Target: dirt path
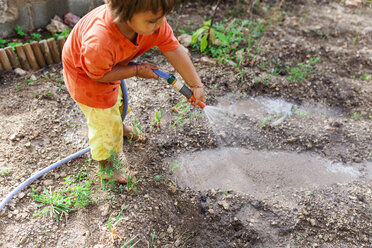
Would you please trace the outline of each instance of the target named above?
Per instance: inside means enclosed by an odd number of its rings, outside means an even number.
[[[200,61],[201,54],[194,52],[192,57],[206,87],[208,105],[217,105],[219,97],[227,97],[233,104],[250,96],[264,96],[280,98],[298,105],[321,104],[328,108],[336,108],[343,113],[339,116],[313,115],[309,116],[293,115],[275,125],[269,122],[262,125],[262,118],[247,116],[235,116],[235,124],[216,136],[205,116],[195,117],[180,128],[173,127],[175,113],[171,110],[182,98],[163,81],[128,79],[131,113],[125,122],[129,123],[137,116],[148,139],[144,142],[125,142],[124,148],[127,162],[139,172],[138,193],[106,192],[96,178],[96,164],[92,162],[87,171],[92,182],[93,201],[88,207],[71,212],[59,225],[50,216],[31,218],[41,209],[31,197],[31,187],[41,194],[43,187],[62,188],[65,177],[85,173],[86,156],[79,158],[48,173],[23,191],[0,212],[0,247],[121,247],[130,237],[139,240],[138,247],[190,247],[371,247],[372,239],[372,180],[365,163],[372,161],[372,79],[367,77],[372,75],[372,9],[365,5],[359,8],[347,8],[342,1],[285,1],[269,29],[265,31],[262,49],[265,53],[257,57],[254,65],[245,67],[250,72],[244,75],[243,84],[231,66],[206,64]],[[0,74],[0,170],[1,200],[17,185],[39,170],[87,146],[86,129],[83,116],[64,88],[61,79],[61,65],[56,65],[45,71],[33,72],[37,80],[25,82],[32,75],[20,76],[12,72]],[[364,176],[353,182],[319,187],[293,189],[289,195],[272,194],[259,198],[252,195],[218,189],[199,191],[178,187],[172,176],[172,164],[182,153],[217,149],[219,139],[223,139],[225,146],[264,151],[311,152],[330,160],[355,166]],[[179,28],[194,30],[200,26],[205,16],[212,14],[212,6],[207,3],[195,10],[202,3],[192,2],[177,8],[180,14],[169,16],[170,23]],[[301,83],[288,81],[286,66],[294,66],[315,57],[320,57],[315,73]],[[220,19],[236,15],[249,16],[251,10],[229,2],[221,6],[218,15]],[[118,237],[114,244],[107,228],[109,215],[116,216],[124,206],[128,207],[122,214],[122,221],[116,225]],[[253,11],[253,18],[273,18],[270,11],[279,5],[267,1]],[[157,63],[164,71],[175,73],[158,52],[154,52],[140,59]],[[154,119],[154,110],[164,110],[160,131],[150,124]],[[202,114],[201,110],[195,109],[194,114]],[[275,67],[277,74],[269,73]]]

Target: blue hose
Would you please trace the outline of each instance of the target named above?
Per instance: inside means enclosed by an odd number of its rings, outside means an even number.
[[[66,163],[73,159],[74,159],[86,153],[90,152],[90,147],[86,147],[88,148],[83,149],[78,152],[67,157],[57,162],[38,172],[34,175],[30,177],[11,192],[7,195],[5,199],[1,202],[0,207],[0,211],[4,208],[9,201],[23,189],[31,183],[48,172],[60,166],[61,165]],[[127,113],[128,107],[128,95],[126,86],[124,80],[121,80],[121,86],[123,94],[124,104],[122,116],[122,117],[123,122],[125,118]]]

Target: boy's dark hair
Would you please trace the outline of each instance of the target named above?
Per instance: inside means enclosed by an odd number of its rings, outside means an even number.
[[[175,6],[175,0],[106,0],[112,12],[113,18],[116,21],[126,21],[131,20],[134,14],[147,11],[151,11],[156,15],[160,10],[163,15],[167,15]]]

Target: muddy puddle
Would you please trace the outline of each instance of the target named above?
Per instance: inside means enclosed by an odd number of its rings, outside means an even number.
[[[259,198],[273,194],[288,191],[295,189],[308,190],[317,186],[324,185],[330,185],[336,183],[344,183],[363,178],[369,173],[361,167],[353,166],[347,166],[339,163],[335,163],[310,153],[299,153],[248,150],[241,148],[229,148],[225,147],[214,150],[210,150],[184,155],[179,157],[171,163],[171,169],[174,173],[175,180],[183,188],[187,187],[197,190],[207,190],[211,189],[230,190],[251,194]],[[368,168],[372,168],[372,163],[368,163]]]
[[[240,115],[254,116],[258,118],[263,118],[269,115],[293,116],[292,115],[300,116],[317,117],[315,116],[324,117],[339,117],[343,116],[342,111],[334,108],[328,108],[320,104],[311,104],[305,103],[300,105],[293,103],[289,102],[279,98],[259,97],[253,97],[247,98],[243,100],[232,100],[227,97],[223,97],[218,100],[217,107],[231,114]]]

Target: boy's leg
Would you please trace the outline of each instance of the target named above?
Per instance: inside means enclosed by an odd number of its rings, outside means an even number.
[[[98,161],[101,169],[106,167],[111,168],[113,167],[113,162],[108,160],[113,151],[116,154],[122,152],[123,140],[123,125],[120,112],[121,98],[122,100],[121,94],[119,94],[117,102],[113,107],[105,109],[93,108],[87,106],[79,103],[78,104],[80,108],[86,117],[89,131],[89,144],[91,148],[92,158]],[[128,168],[121,168],[114,171],[113,177],[121,183],[126,183],[128,176]],[[130,172],[130,177],[134,176],[134,174]]]

